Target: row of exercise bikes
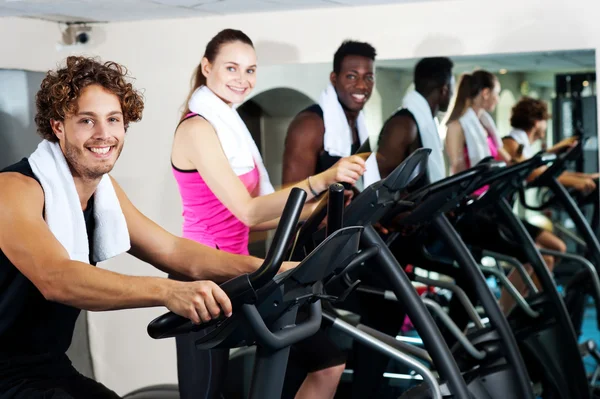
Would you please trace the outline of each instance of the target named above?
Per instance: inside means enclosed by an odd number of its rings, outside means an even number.
[[[600,360],[594,341],[581,338],[584,309],[594,304],[600,330],[600,243],[574,198],[556,179],[581,154],[581,144],[559,154],[539,153],[527,161],[512,165],[486,158],[475,167],[432,184],[427,183],[428,148],[415,151],[386,178],[364,189],[344,208],[344,186],[332,185],[311,217],[302,224],[297,223],[307,194],[299,189],[292,190],[262,267],[254,273],[243,275],[221,284],[233,303],[233,316],[198,325],[169,312],[150,322],[147,333],[156,340],[199,331],[205,333],[196,343],[198,349],[229,348],[254,348],[237,351],[230,367],[239,367],[230,385],[238,388],[237,396],[255,399],[282,398],[290,345],[311,336],[324,325],[421,376],[399,396],[403,398],[588,399],[600,396],[595,386],[600,370],[586,371],[584,357]],[[583,245],[578,254],[539,250],[512,208],[517,198],[526,206],[526,190],[534,188],[549,193],[543,205],[530,208],[560,207],[574,223]],[[418,343],[404,341],[360,323],[359,318],[347,316],[360,311],[352,299],[357,294],[378,296],[397,303],[402,318],[406,314],[419,338]],[[491,215],[502,225],[496,236],[470,243],[463,231],[474,226],[464,221],[475,215]],[[177,387],[153,386],[128,394],[127,399],[177,397]],[[516,303],[512,310],[505,316],[489,283],[493,278]],[[427,295],[420,295],[415,289],[415,282],[451,294],[450,306]],[[367,285],[361,277],[374,274],[388,283],[389,290]],[[522,295],[507,277],[511,270],[519,274],[528,289]],[[284,260],[302,260],[299,266],[284,273],[277,272]],[[551,274],[541,255],[550,255],[561,260]],[[533,181],[527,181],[533,170],[546,165],[546,170]],[[391,224],[396,228],[385,234],[372,226]],[[415,268],[435,273],[436,280],[415,272]],[[479,196],[472,194],[482,187],[488,188]],[[484,267],[483,258],[496,260]],[[308,316],[298,319],[299,310]],[[526,265],[534,271],[533,278]]]

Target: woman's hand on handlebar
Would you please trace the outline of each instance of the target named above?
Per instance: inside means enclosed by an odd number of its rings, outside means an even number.
[[[361,157],[355,155],[347,157],[341,159],[330,168],[314,177],[314,181],[319,185],[314,189],[320,192],[325,191],[331,184],[338,183],[348,183],[354,185],[359,178],[363,175],[366,169],[366,163]]]
[[[168,290],[165,302],[165,306],[171,311],[183,317],[190,319],[193,323],[198,324],[218,318],[222,313],[229,317],[232,313],[232,305],[230,299],[226,294],[218,285],[211,281],[202,281],[184,282],[168,280],[171,284],[170,289]]]

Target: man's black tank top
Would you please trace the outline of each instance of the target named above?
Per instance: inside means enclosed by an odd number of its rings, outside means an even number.
[[[320,173],[328,169],[342,158],[337,156],[332,156],[324,150],[318,156],[315,170],[315,174]],[[307,108],[300,112],[302,113],[307,112],[316,114],[323,120],[323,111],[321,107],[317,104],[313,104]],[[360,142],[354,142],[351,148],[351,154],[353,154],[357,151],[360,146]]]
[[[414,116],[408,109],[402,108],[394,113],[394,114],[387,119],[383,126],[382,131],[383,132],[384,131],[386,126],[390,121],[396,117],[401,116],[407,116],[411,118],[414,122],[417,128],[417,138],[418,142],[417,142],[415,147],[413,151],[417,149],[422,148],[422,141],[421,139],[419,127],[417,122]],[[378,139],[381,140],[381,137]]]
[[[19,364],[19,359],[34,359],[39,357],[56,356],[64,355],[70,345],[76,320],[81,310],[72,307],[54,302],[47,301],[40,292],[10,261],[0,249],[0,366],[14,362]],[[0,172],[17,172],[39,181],[34,174],[27,159],[25,158],[17,163],[7,167]],[[93,215],[93,195],[84,213],[91,254],[95,221]],[[5,229],[10,226],[1,226]],[[30,238],[35,241],[35,236]]]
[[[415,142],[411,146],[408,154],[406,154],[407,157],[417,150],[423,147],[421,136],[418,124],[413,114],[407,109],[404,108],[399,110],[387,119],[382,128],[382,129],[378,140],[380,144],[383,137],[383,132],[385,132],[386,125],[394,118],[400,116],[406,116],[411,118],[414,122],[417,128],[417,138]],[[412,185],[413,188],[416,189],[423,187],[428,184],[427,179],[422,179],[417,183]]]

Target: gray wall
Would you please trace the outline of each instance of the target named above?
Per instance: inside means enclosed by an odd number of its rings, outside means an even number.
[[[40,136],[37,135],[34,121],[35,111],[35,95],[38,90],[44,75],[43,73],[18,70],[0,70],[0,169],[30,155],[35,149],[40,141]]]

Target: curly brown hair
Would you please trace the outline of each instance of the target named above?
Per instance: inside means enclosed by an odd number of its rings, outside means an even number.
[[[523,130],[527,132],[534,128],[537,121],[548,120],[550,116],[547,105],[544,101],[528,97],[523,97],[513,106],[510,121],[512,127],[514,128]]]
[[[36,102],[37,112],[35,118],[38,133],[44,138],[52,142],[58,141],[51,127],[51,120],[64,120],[66,116],[77,113],[77,100],[85,87],[95,84],[99,85],[119,98],[122,109],[125,128],[126,130],[131,122],[141,121],[144,104],[142,94],[134,89],[133,85],[126,81],[127,69],[123,66],[114,62],[101,63],[98,59],[78,56],[71,56],[66,59],[66,67],[53,71],[49,71],[44,79],[36,96]]]

